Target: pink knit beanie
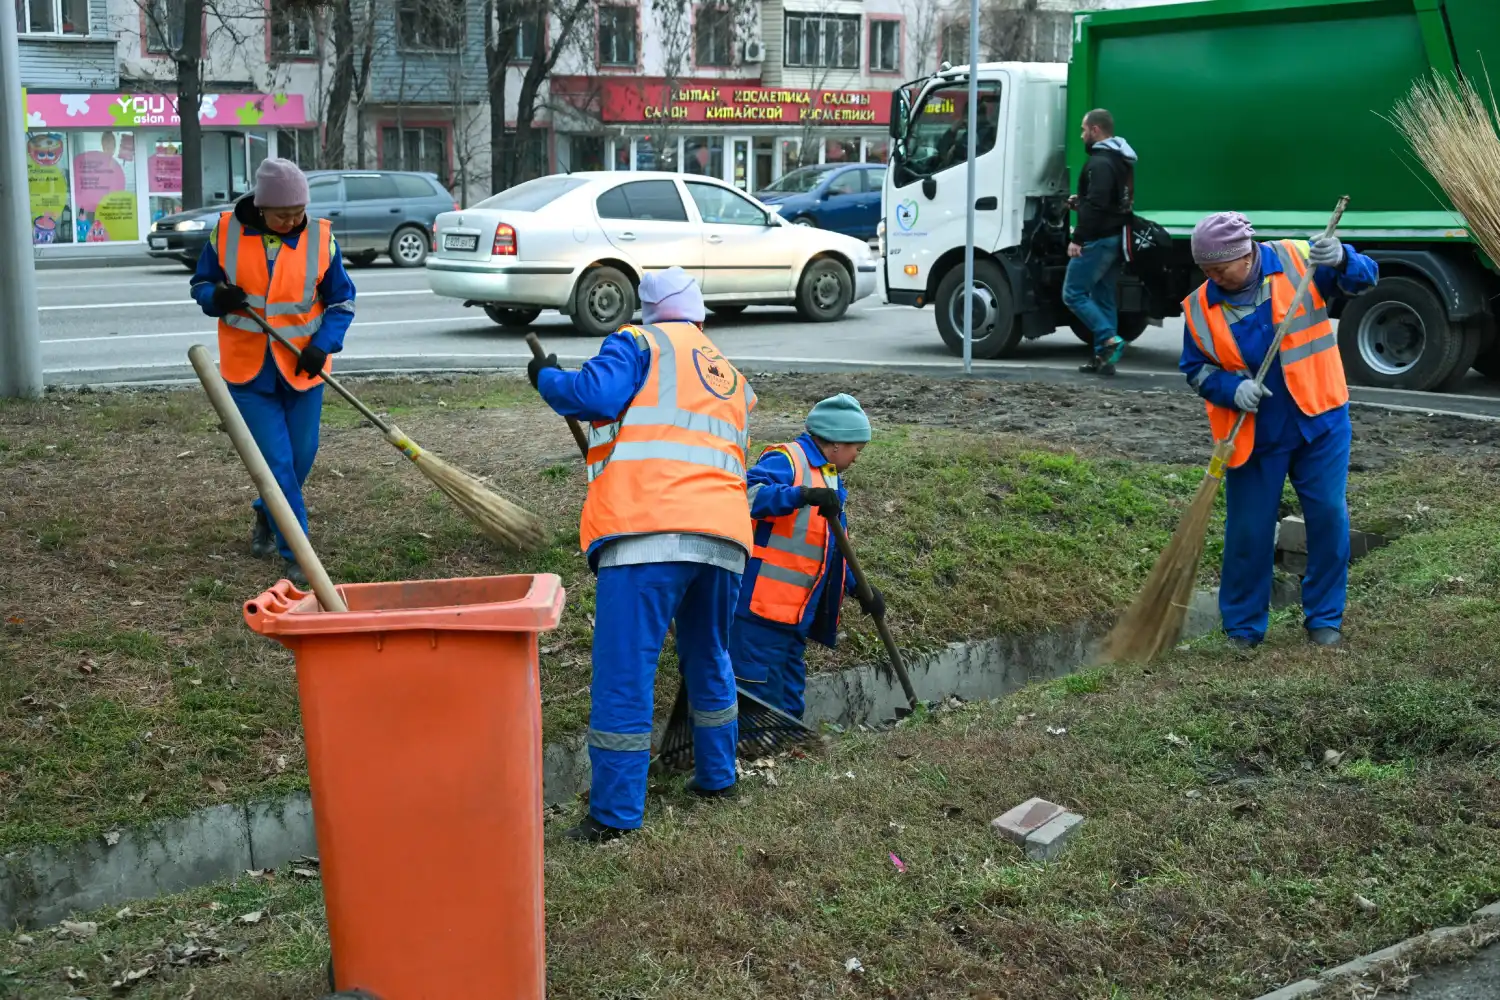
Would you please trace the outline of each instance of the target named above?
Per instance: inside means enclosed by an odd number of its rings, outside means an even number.
[[[1196,264],[1221,264],[1250,255],[1254,242],[1254,230],[1249,221],[1243,214],[1236,212],[1221,212],[1206,217],[1196,225],[1191,238],[1191,251]]]
[[[309,185],[306,177],[296,164],[288,160],[277,158],[268,158],[257,168],[254,192],[254,205],[259,208],[290,208],[306,206],[310,200]]]

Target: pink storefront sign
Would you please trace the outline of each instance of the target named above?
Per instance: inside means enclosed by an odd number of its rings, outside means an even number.
[[[70,128],[122,129],[156,127],[174,128],[180,125],[176,96],[167,94],[46,94],[26,93],[27,128],[32,130]],[[206,128],[246,129],[273,126],[307,126],[303,96],[293,94],[204,94],[199,104],[199,121]]]

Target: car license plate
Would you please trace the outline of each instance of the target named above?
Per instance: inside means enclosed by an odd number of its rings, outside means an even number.
[[[448,250],[463,251],[473,251],[477,249],[478,239],[477,235],[468,235],[450,234],[444,236],[444,248]]]
[[[167,249],[168,240],[164,237],[151,237],[149,242],[152,249]]]

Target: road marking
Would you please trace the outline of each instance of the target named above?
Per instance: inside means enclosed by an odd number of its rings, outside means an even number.
[[[179,287],[191,278],[186,271],[181,279],[157,279],[128,282],[53,284],[37,283],[38,292],[75,292],[79,290],[89,290],[117,288]],[[406,277],[407,275],[392,274],[392,277]]]
[[[98,303],[75,305],[55,305],[39,307],[39,311],[64,311],[133,308],[152,307],[165,308],[191,306],[196,308],[199,304],[194,300],[155,301],[136,301],[112,303]],[[411,290],[391,290],[357,293],[356,300],[375,297],[422,295],[434,295],[430,289],[415,289]]]
[[[58,344],[112,342],[141,339],[173,338],[203,336],[216,336],[216,327],[198,330],[164,333],[105,335],[89,337],[48,339],[41,340],[41,344]],[[421,319],[357,322],[357,326],[351,328],[354,332],[371,328],[403,325],[424,327],[438,324],[455,323],[472,323],[485,322],[487,328],[494,326],[489,321],[477,318],[471,319],[458,317],[451,319]]]

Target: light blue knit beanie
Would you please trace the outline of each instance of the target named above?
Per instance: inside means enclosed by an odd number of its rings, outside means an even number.
[[[805,430],[824,441],[835,444],[868,442],[871,438],[871,425],[859,402],[851,395],[842,393],[818,402],[809,413]]]

